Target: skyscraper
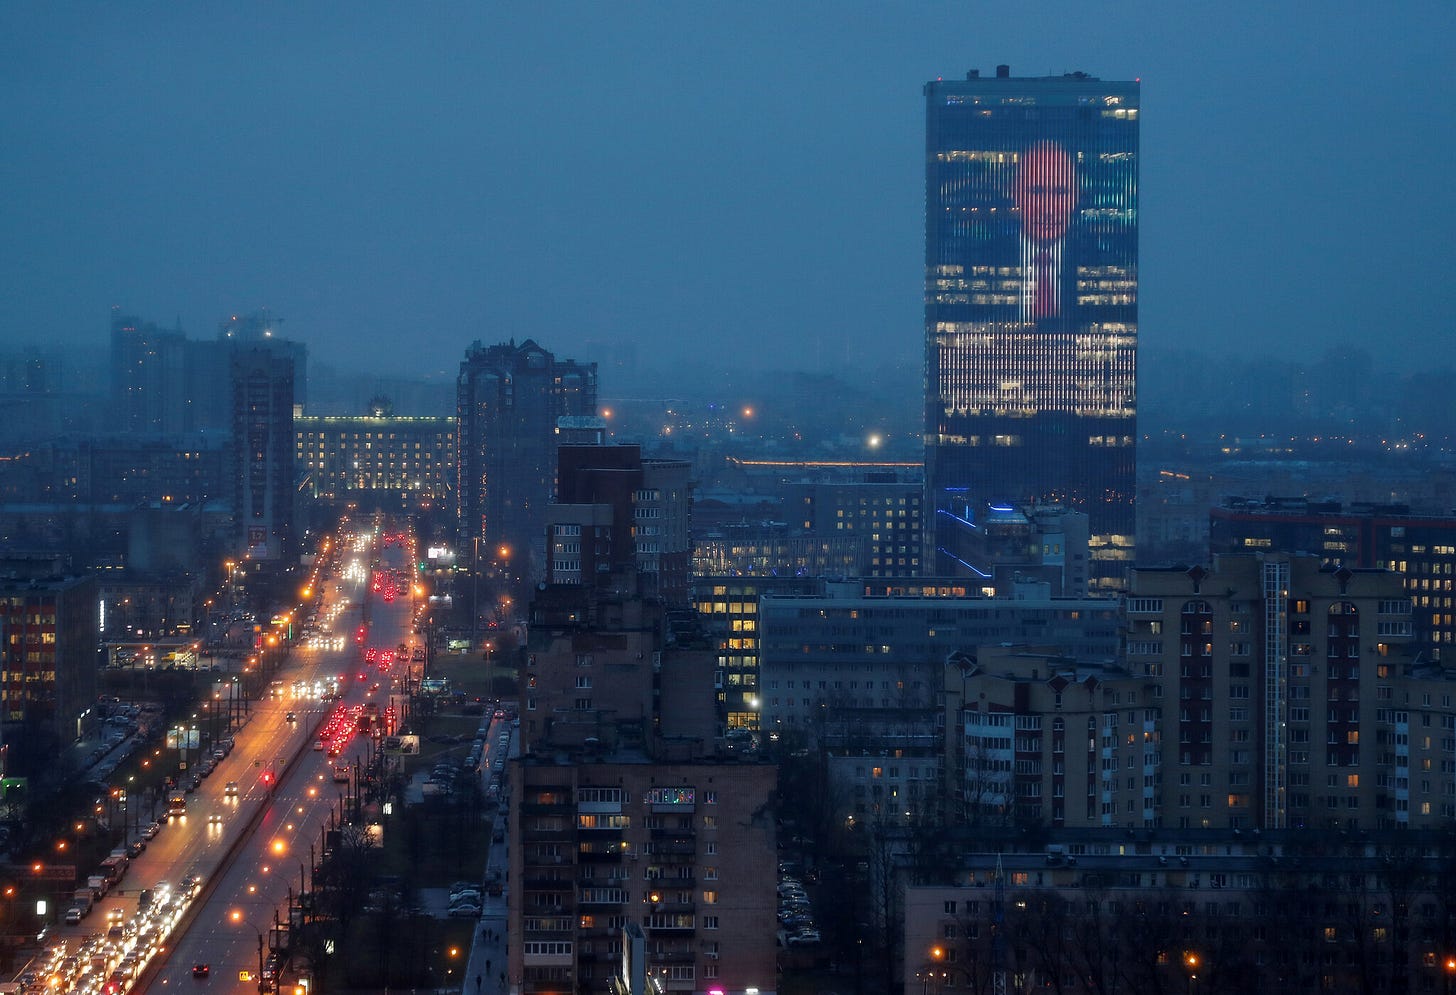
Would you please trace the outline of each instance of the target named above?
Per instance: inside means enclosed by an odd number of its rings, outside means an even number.
[[[597,395],[596,366],[557,358],[532,340],[484,347],[477,341],[468,349],[457,379],[458,515],[463,539],[478,545],[479,556],[495,560],[508,575],[536,578],[544,574],[546,509],[554,493],[558,417],[596,414]]]
[[[1138,82],[1103,82],[1079,72],[1057,77],[1016,78],[1002,65],[991,79],[972,71],[965,80],[926,83],[926,370],[925,425],[928,506],[935,512],[925,567],[946,574],[957,572],[948,531],[978,526],[990,506],[1057,504],[1088,513],[1094,589],[1122,587],[1132,553],[1136,422]]]
[[[279,560],[293,549],[295,440],[293,419],[297,384],[305,378],[300,360],[301,346],[281,339],[238,344],[229,353],[234,457],[233,461],[235,522],[243,545],[255,560]]]
[[[186,338],[180,330],[162,330],[153,323],[113,310],[111,330],[111,362],[113,417],[110,422],[114,429],[131,433],[178,434],[189,428],[186,417],[187,402],[185,370]]]

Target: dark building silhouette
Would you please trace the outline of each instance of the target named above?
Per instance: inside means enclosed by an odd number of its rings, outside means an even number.
[[[1000,66],[995,77],[934,81],[925,85],[927,120],[926,175],[925,439],[930,543],[925,569],[948,574],[958,569],[954,559],[943,555],[942,533],[958,519],[976,523],[990,505],[1058,504],[1089,515],[1093,589],[1121,589],[1133,551],[1133,505],[1136,431],[1138,83],[1101,81],[1080,72],[1058,77],[1016,78]]]
[[[234,345],[230,357],[233,440],[233,501],[236,529],[245,550],[253,559],[278,560],[292,549],[295,493],[294,464],[295,449],[294,412],[296,386],[303,377],[293,344],[279,341],[261,341]]]
[[[597,394],[596,364],[561,360],[531,340],[484,347],[477,341],[468,349],[457,379],[457,509],[462,538],[475,546],[479,559],[495,561],[510,576],[534,578],[544,574],[544,542],[547,506],[554,492],[558,417],[596,414]]]
[[[38,755],[80,736],[86,713],[95,700],[97,684],[97,578],[71,569],[62,556],[10,554],[0,559],[0,723],[6,744],[14,744],[12,752],[33,758],[34,764],[21,764],[19,773],[38,774],[35,764],[46,765],[54,755],[41,762]]]
[[[639,589],[676,608],[689,602],[689,580],[692,561],[690,464],[681,460],[643,458],[637,445],[562,445],[558,451],[557,502],[548,510],[547,581],[593,588],[621,568],[635,573]]]
[[[175,434],[188,430],[188,381],[186,374],[188,343],[182,330],[163,330],[154,323],[114,310],[111,325],[112,430],[130,433]]]

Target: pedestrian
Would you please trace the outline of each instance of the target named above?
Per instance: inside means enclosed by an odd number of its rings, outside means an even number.
[[[481,974],[477,974],[475,981],[477,989],[477,993],[481,992],[483,984],[483,978]]]
[[[490,970],[491,968],[491,960],[487,958],[486,963],[486,970]]]

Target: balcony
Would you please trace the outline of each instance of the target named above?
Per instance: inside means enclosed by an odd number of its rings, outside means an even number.
[[[654,841],[649,852],[654,859],[663,855],[694,855],[696,851],[696,843],[690,838],[680,838],[670,841]]]
[[[562,866],[569,863],[568,858],[560,854],[533,854],[528,852],[523,855],[523,865],[527,868],[545,866]]]
[[[694,963],[696,959],[696,953],[690,949],[675,950],[648,952],[647,957],[649,974],[653,966],[658,965]]]
[[[598,847],[594,845],[589,849],[579,849],[577,859],[579,863],[620,863],[624,853],[623,848],[617,845]]]
[[[678,874],[653,876],[649,873],[647,880],[652,884],[649,886],[663,889],[692,888],[696,883],[696,875],[690,875],[685,877]]]
[[[534,876],[528,868],[523,874],[523,885],[527,890],[539,892],[558,892],[574,890],[575,884],[572,880],[538,872]]]

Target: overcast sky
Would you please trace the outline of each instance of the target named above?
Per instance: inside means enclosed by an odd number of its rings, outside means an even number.
[[[208,338],[228,314],[268,307],[317,359],[344,369],[452,377],[469,342],[532,337],[564,357],[602,361],[599,343],[632,343],[640,360],[831,369],[843,364],[921,363],[925,80],[1009,62],[1014,76],[1071,72],[1142,81],[1141,330],[1143,345],[1258,351],[1280,359],[1362,342],[1395,370],[1456,364],[1453,339],[1456,112],[1456,3],[1074,2],[609,4],[511,3],[8,3],[0,5],[0,344],[104,347],[111,306]]]

